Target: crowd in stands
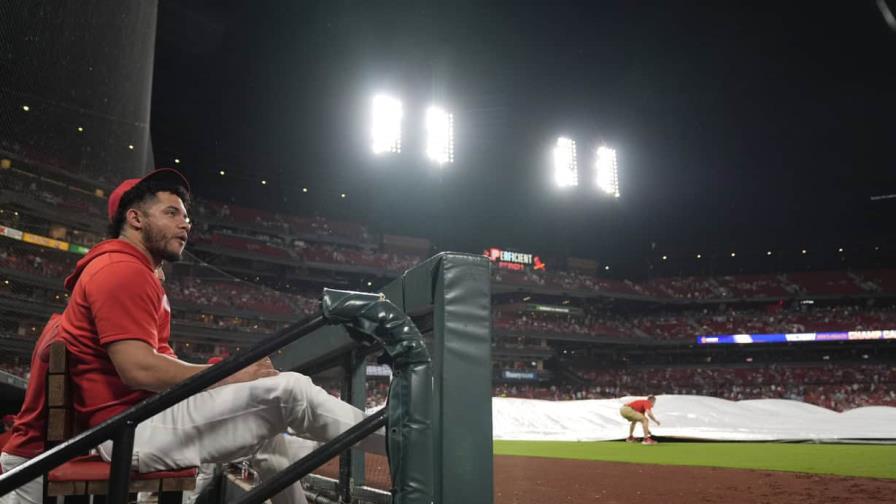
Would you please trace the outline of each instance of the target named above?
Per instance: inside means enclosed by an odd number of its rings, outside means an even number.
[[[554,268],[544,271],[512,271],[494,268],[495,281],[514,284],[552,287],[566,291],[606,292],[621,295],[638,295],[669,299],[695,300],[702,299],[784,298],[807,295],[845,295],[896,290],[896,271],[884,270],[851,273],[840,271],[711,277],[660,278],[638,283],[598,277],[594,273]],[[191,209],[196,222],[228,224],[249,230],[268,233],[267,239],[257,243],[219,238],[220,230],[194,228],[195,237],[190,241],[222,240],[234,250],[248,250],[263,255],[298,258],[307,262],[362,265],[394,271],[402,271],[420,262],[421,257],[376,252],[377,236],[360,223],[335,220],[320,216],[304,217],[282,214],[230,204],[196,199]],[[41,169],[27,167],[29,163],[70,171],[88,170],[83,175],[107,188],[116,177],[110,173],[93,173],[90,167],[68,166],[59,160],[43,159],[34,148],[4,137],[0,142],[0,150],[11,154],[25,171],[7,170],[3,173],[4,186],[32,196],[64,211],[95,216],[99,221],[103,221],[105,198],[54,179],[54,173],[36,175]],[[348,245],[340,248],[333,244]]]
[[[79,215],[85,215],[98,219],[103,219],[105,199],[83,191],[73,189],[65,185],[48,179],[35,176],[28,176],[12,171],[4,175],[4,187],[17,193],[27,195],[34,198],[63,212],[69,212]]]
[[[547,348],[542,344],[544,340],[534,337],[528,337],[516,335],[508,335],[492,340],[492,348],[517,349],[524,349],[526,350]]]
[[[625,296],[643,296],[664,300],[713,300],[768,299],[770,304],[763,308],[724,305],[711,309],[668,309],[658,312],[633,314],[585,306],[581,316],[496,311],[492,320],[498,332],[535,335],[535,340],[502,339],[497,343],[506,348],[539,348],[538,333],[589,335],[609,337],[692,341],[696,335],[857,330],[896,328],[896,307],[859,304],[816,306],[774,304],[773,300],[829,295],[842,296],[896,292],[896,269],[702,277],[657,278],[642,282],[602,278],[593,273],[558,269],[513,271],[493,267],[494,281],[524,287],[545,287],[567,292],[604,293]],[[631,393],[646,393],[640,386],[667,393],[698,393],[734,399],[761,397],[791,397],[840,410],[862,404],[896,404],[894,369],[851,367],[734,369],[730,368],[668,369],[656,373],[633,371],[620,376],[589,373],[590,386],[577,388],[500,385],[495,394],[557,399],[619,396]],[[359,266],[401,272],[419,263],[422,257],[379,250],[378,237],[361,224],[318,217],[298,217],[197,199],[190,210],[197,224],[191,233],[190,244],[209,244],[213,247],[309,264]],[[310,315],[319,309],[318,297],[286,293],[235,280],[171,277],[165,285],[175,307],[175,323],[250,332],[271,333],[285,323],[262,319],[266,316]],[[104,223],[105,198],[46,177],[35,177],[16,170],[3,171],[3,188],[27,195],[64,213],[91,216]],[[0,268],[61,281],[80,256],[47,249],[0,246]],[[60,291],[35,286],[10,288],[0,284],[0,295],[61,306],[66,299]],[[20,145],[0,144],[0,150],[21,154],[38,165],[63,166]],[[209,307],[258,313],[262,318],[215,315],[202,312]],[[84,172],[101,187],[111,187],[117,177]],[[0,361],[0,368],[27,373],[27,359],[19,363]],[[14,226],[22,222],[18,215],[2,214],[0,223]],[[386,386],[380,386],[371,393],[373,404],[385,399]],[[201,360],[213,350],[192,348],[184,350]],[[64,238],[89,246],[99,237],[74,239],[67,234]],[[738,384],[720,387],[718,383]]]
[[[327,244],[297,242],[293,249],[282,248],[275,244],[245,237],[230,234],[214,233],[212,234],[193,234],[189,240],[193,243],[207,243],[219,248],[251,252],[252,254],[294,259],[301,262],[308,263],[336,264],[368,267],[391,271],[405,271],[420,262],[422,257],[392,253]],[[37,264],[39,268],[28,271],[46,277],[63,277],[69,273],[79,256],[73,254],[58,258],[58,253],[50,254],[48,249],[25,253],[26,258],[22,258],[23,253],[9,247],[2,247],[0,251],[3,263],[9,262],[9,267],[17,269],[19,264]]]
[[[197,216],[211,222],[224,221],[244,228],[266,230],[283,236],[325,241],[334,241],[360,245],[372,243],[373,237],[365,226],[357,223],[329,220],[321,216],[305,217],[278,214],[258,209],[253,209],[221,203],[201,200],[194,205],[193,210]]]
[[[282,238],[265,236],[245,236],[222,231],[214,232],[202,231],[197,227],[190,234],[190,245],[207,245],[219,250],[227,250],[250,253],[254,256],[267,256],[271,258],[289,259],[291,255],[288,250],[284,247]]]
[[[896,272],[888,270],[800,272],[784,274],[750,275],[706,277],[680,277],[651,279],[640,283],[601,278],[589,273],[557,270],[541,271],[511,271],[493,268],[493,277],[496,282],[526,286],[553,287],[568,292],[574,291],[601,292],[619,295],[638,295],[661,299],[694,300],[776,299],[812,296],[864,294],[878,292],[896,292]]]
[[[280,214],[216,202],[196,200],[191,208],[194,221],[203,223],[201,227],[195,225],[191,238],[192,243],[210,243],[216,247],[299,261],[364,266],[399,272],[408,269],[421,261],[423,257],[377,251],[377,238],[363,224],[329,219],[320,216],[304,217]],[[33,176],[17,170],[8,170],[3,173],[4,186],[18,193],[27,194],[63,211],[94,217],[100,222],[104,221],[104,198],[47,177]],[[65,236],[60,238],[90,247],[97,242],[97,237],[80,235],[76,237]],[[221,225],[236,226],[240,231],[228,230]],[[220,224],[213,229],[210,222]]]
[[[842,304],[822,306],[799,305],[795,308],[786,308],[780,304],[772,304],[763,309],[727,306],[716,308],[692,309],[660,312],[651,314],[626,314],[606,311],[587,312],[582,316],[550,314],[537,312],[513,313],[496,310],[493,319],[494,329],[511,332],[588,335],[599,337],[693,341],[699,335],[822,332],[896,329],[896,306],[869,306],[862,304]]]
[[[332,265],[345,265],[366,267],[395,272],[402,272],[421,262],[423,258],[418,256],[379,251],[371,246],[358,247],[332,243],[314,242],[296,238],[291,240],[281,235],[273,235],[262,233],[237,232],[226,228],[205,226],[201,228],[196,227],[191,233],[190,241],[194,244],[210,245],[219,248],[294,261],[298,263]]]
[[[593,275],[569,271],[556,270],[545,273],[546,278],[543,285],[556,287],[566,290],[582,290],[623,294],[639,294],[637,285],[629,281],[622,281],[598,277]]]
[[[46,170],[62,172],[96,184],[100,187],[109,188],[121,178],[110,171],[105,163],[99,164],[85,161],[79,157],[83,152],[84,144],[70,134],[70,130],[66,126],[64,130],[54,129],[53,126],[60,127],[63,123],[54,124],[42,123],[38,129],[41,147],[33,144],[34,139],[13,139],[5,136],[0,139],[0,154],[12,158],[14,166],[25,168],[30,171],[39,170]],[[47,149],[50,144],[61,150],[52,155]],[[79,154],[74,159],[62,154],[63,151]],[[79,124],[83,124],[84,117],[80,116],[78,120]]]
[[[366,408],[374,408],[382,405],[386,403],[388,398],[389,382],[382,380],[376,381],[368,381],[367,386],[367,391]]]
[[[181,325],[254,333],[263,334],[271,334],[287,326],[287,322],[253,318],[245,318],[179,310],[175,308],[173,324],[175,328]],[[308,315],[307,312],[299,315]],[[174,334],[178,332],[173,329]]]
[[[4,371],[15,376],[23,378],[27,380],[30,376],[30,356],[24,356],[3,354],[0,358],[0,370]]]
[[[494,396],[557,400],[598,399],[655,394],[680,394],[712,396],[735,401],[751,399],[776,398],[798,400],[839,411],[870,405],[896,406],[896,367],[884,365],[852,365],[839,364],[819,366],[774,366],[755,368],[675,368],[586,370],[579,373],[590,383],[586,385],[497,384]]]
[[[892,306],[866,306],[854,304],[811,307],[800,309],[762,310],[728,309],[720,313],[702,313],[692,318],[692,324],[696,326],[700,334],[730,334],[784,332],[789,333],[895,329],[896,325],[896,309]]]
[[[827,306],[797,305],[785,308],[781,303],[773,303],[761,308],[749,308],[720,305],[721,309],[671,310],[648,314],[629,315],[585,306],[584,316],[569,316],[539,313],[515,313],[496,311],[493,324],[497,331],[589,335],[617,338],[632,338],[693,341],[697,335],[816,332],[896,328],[896,310],[891,306],[869,306],[853,304]],[[311,314],[317,310],[317,298],[279,292],[250,283],[230,280],[213,281],[191,278],[170,278],[165,288],[173,299],[198,306],[249,310],[268,315]],[[59,280],[69,273],[78,256],[38,247],[16,248],[0,247],[0,267]],[[329,250],[331,259],[346,260],[348,256],[334,247]],[[59,293],[47,291],[48,301],[59,303]]]
[[[607,313],[604,317],[600,318],[589,316],[578,317],[572,316],[559,316],[555,314],[548,314],[532,312],[516,314],[510,313],[495,312],[493,318],[493,327],[498,330],[512,332],[524,332],[528,334],[548,333],[561,335],[566,334],[604,336],[620,338],[638,336],[624,318]]]
[[[74,261],[70,264],[61,261],[51,253],[49,249],[34,249],[33,251],[24,253],[9,247],[0,247],[0,268],[6,268],[30,274],[52,278],[62,278],[70,272]]]
[[[172,298],[199,305],[250,310],[271,314],[313,313],[317,309],[318,299],[278,291],[253,284],[236,280],[206,280],[198,278],[189,277],[185,278],[170,278],[166,283],[166,290]],[[43,277],[60,280],[70,273],[79,256],[36,247],[25,249],[9,247],[0,247],[0,268],[6,268]],[[55,293],[49,298],[55,302]]]
[[[201,306],[227,308],[257,312],[261,314],[286,315],[297,313],[311,314],[318,304],[315,299],[268,289],[258,285],[237,280],[217,280],[194,277],[175,278],[166,282],[166,290],[172,299]]]
[[[760,308],[749,308],[720,305],[722,309],[670,310],[649,314],[628,315],[584,306],[584,316],[569,316],[539,313],[515,313],[496,311],[493,322],[496,329],[511,332],[593,335],[606,337],[675,340],[693,340],[697,335],[816,332],[853,330],[896,329],[896,310],[891,306],[868,306],[857,304],[825,306],[803,305],[786,308],[779,302]],[[317,310],[317,299],[268,289],[251,283],[228,280],[214,281],[197,278],[171,278],[165,287],[172,299],[200,306],[250,310],[269,315],[310,314]],[[69,273],[78,256],[38,247],[16,248],[0,247],[0,267],[59,280]],[[329,257],[344,261],[349,256],[332,247]],[[49,301],[58,302],[59,293],[48,292]]]
[[[297,242],[296,247],[297,254],[304,263],[342,264],[358,266],[364,266],[391,271],[402,272],[411,268],[422,261],[421,257],[384,252],[378,252],[367,248],[356,249],[320,243],[301,243]]]

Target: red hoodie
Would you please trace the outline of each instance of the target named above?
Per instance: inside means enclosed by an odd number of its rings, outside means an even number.
[[[40,454],[44,447],[44,433],[46,426],[46,376],[49,365],[49,345],[56,340],[61,318],[61,314],[53,314],[43,330],[35,345],[31,361],[31,372],[22,407],[10,432],[9,438],[2,448],[4,452],[26,458],[32,458]]]
[[[177,358],[168,343],[170,335],[170,308],[167,297],[149,259],[137,248],[123,240],[113,239],[104,241],[92,248],[88,254],[78,262],[74,271],[65,281],[65,287],[72,291],[67,308],[63,313],[59,337],[66,343],[69,353],[69,366],[73,389],[73,406],[79,423],[92,427],[125,410],[154,393],[148,391],[132,389],[122,382],[106,350],[106,345],[123,340],[139,340],[148,344],[159,353]]]

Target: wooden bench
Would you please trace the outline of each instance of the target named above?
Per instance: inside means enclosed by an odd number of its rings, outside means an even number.
[[[108,491],[110,464],[104,461],[97,455],[85,455],[71,460],[50,471],[45,481],[44,492],[44,502],[55,504],[57,496],[65,496],[67,503],[86,502],[92,494],[94,504],[102,503]],[[56,341],[50,345],[47,380],[47,419],[46,448],[51,448],[70,438],[78,432],[72,405],[72,389],[68,369],[68,353],[64,342]],[[195,484],[196,468],[191,469],[145,473],[131,472],[129,492],[159,492],[159,504],[181,504],[183,491],[194,490]]]

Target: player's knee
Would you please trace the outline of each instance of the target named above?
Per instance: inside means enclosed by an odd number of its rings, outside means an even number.
[[[307,376],[303,374],[297,372],[293,372],[281,372],[278,376],[284,379],[293,383],[300,384],[308,384],[312,383],[311,379]]]
[[[263,379],[258,381],[258,386],[262,388],[261,393],[266,394],[270,397],[283,399],[288,398],[296,398],[303,400],[307,394],[309,389],[314,386],[311,379],[306,376],[299,373],[291,372],[282,372],[276,376]]]
[[[291,390],[296,390],[305,392],[312,387],[314,387],[312,380],[308,377],[300,373],[292,372],[283,372],[278,375],[278,377],[282,377],[283,385]]]

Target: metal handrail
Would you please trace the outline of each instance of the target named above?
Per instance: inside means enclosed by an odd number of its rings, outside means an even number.
[[[108,440],[125,440],[132,435],[136,425],[185,399],[202,391],[281,348],[327,325],[328,321],[321,315],[294,324],[277,332],[274,336],[263,340],[246,351],[232,356],[162,393],[148,398],[124,412],[86,431],[0,476],[0,497],[36,478],[41,476],[58,466]],[[123,451],[120,446],[113,446],[113,461],[120,458],[127,462],[111,468],[109,496],[112,502],[125,502],[130,472],[131,453],[115,453]],[[113,489],[126,492],[119,501],[113,493]]]
[[[382,295],[324,289],[321,306],[322,315],[290,326],[239,354],[232,356],[158,395],[150,397],[126,411],[42,454],[0,477],[0,496],[46,473],[70,459],[110,439],[113,443],[108,496],[110,502],[126,502],[128,491],[135,430],[139,423],[202,391],[275,351],[329,324],[342,324],[356,341],[381,343],[394,374],[386,407],[349,429],[259,487],[240,502],[247,504],[258,504],[366,436],[388,423],[390,427],[387,443],[393,480],[393,498],[400,504],[428,504],[433,502],[433,484],[431,418],[431,359],[420,332],[411,319]],[[392,455],[409,462],[393,468]]]
[[[386,418],[387,408],[383,407],[354,426],[270,478],[265,480],[236,502],[236,504],[259,504],[264,502],[325,463],[340,453],[345,451],[358,442],[373,433],[386,424]]]

